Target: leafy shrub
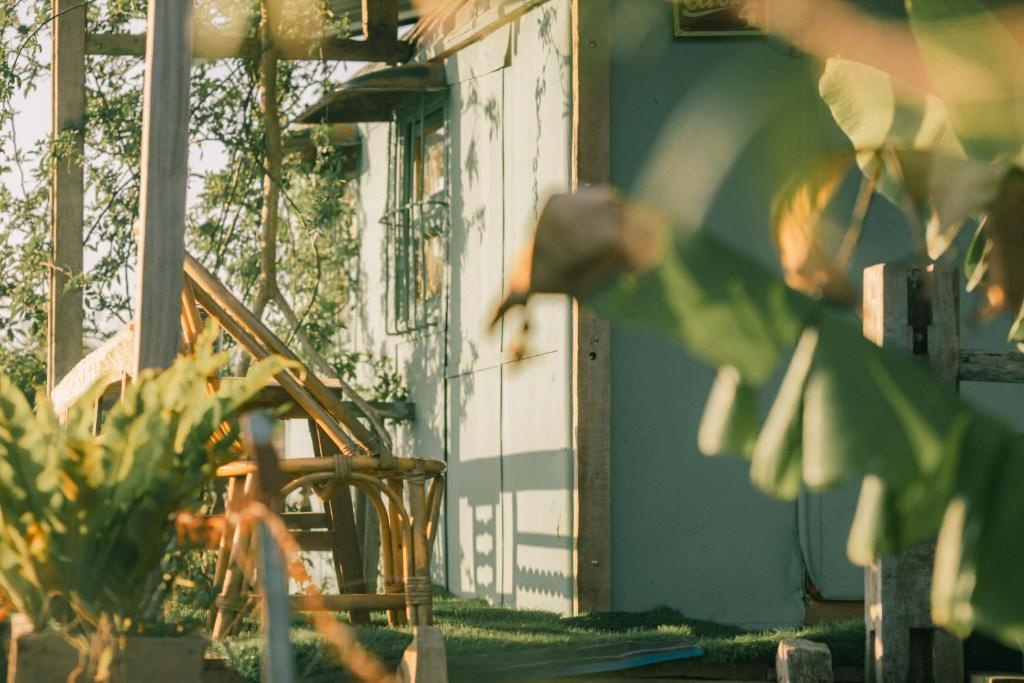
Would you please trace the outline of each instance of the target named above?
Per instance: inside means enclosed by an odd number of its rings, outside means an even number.
[[[212,325],[201,337],[192,355],[180,358],[164,372],[144,371],[110,412],[99,434],[93,434],[93,401],[103,387],[97,387],[71,408],[62,426],[47,399],[39,396],[36,411],[8,377],[0,372],[0,586],[14,607],[41,629],[52,625],[88,632],[106,621],[117,631],[140,619],[153,584],[148,578],[156,570],[169,537],[172,514],[188,504],[229,454],[237,430],[231,418],[286,362],[273,356],[253,366],[243,382],[225,383],[211,395],[206,382],[227,360],[212,350],[217,331]]]

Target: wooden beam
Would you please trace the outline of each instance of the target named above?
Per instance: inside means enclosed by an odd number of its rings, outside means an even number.
[[[50,226],[52,267],[49,272],[49,287],[47,341],[47,389],[51,391],[60,382],[82,357],[83,345],[83,306],[81,289],[68,287],[70,276],[81,274],[83,266],[84,181],[83,166],[84,137],[86,8],[77,0],[53,0],[53,51],[51,64],[52,82],[52,130],[55,138],[70,135],[74,141],[69,154],[57,160],[51,174],[51,221]]]
[[[410,401],[368,401],[370,407],[375,410],[379,418],[400,421],[415,421],[415,403]],[[246,408],[267,409],[275,409],[285,405],[294,403],[284,388],[277,384],[272,384],[260,390],[248,404]],[[338,384],[327,381],[326,386],[341,402],[343,406],[355,416],[361,418],[365,417],[360,407],[353,401],[342,400],[345,394]],[[295,419],[310,417],[297,406],[280,415],[281,419]]]
[[[362,14],[363,34],[367,40],[393,40],[397,39],[398,15],[398,0],[362,0]]]
[[[315,457],[290,457],[279,462],[280,470],[286,475],[331,474],[335,472],[333,460]],[[396,471],[405,474],[421,468],[431,477],[443,474],[446,469],[445,463],[438,460],[425,460],[409,458],[396,458],[395,463],[387,472],[392,473]],[[229,463],[218,467],[217,476],[222,478],[241,477],[254,473],[256,468],[254,463],[242,460]],[[381,473],[380,462],[373,456],[348,456],[353,473]]]
[[[610,473],[611,451],[611,325],[577,303],[574,310],[574,372],[573,403],[575,446],[575,537],[574,560],[575,577],[574,608],[577,613],[610,610],[612,605],[611,584],[611,490]],[[574,190],[607,183],[610,178],[610,0],[572,0],[573,102],[572,186]]]
[[[357,609],[380,611],[392,609],[401,609],[405,607],[405,594],[369,594],[359,595],[344,594],[340,595],[304,596],[291,596],[291,608],[295,611],[341,611]]]
[[[167,368],[178,355],[180,336],[181,295],[184,279],[183,269],[187,174],[189,145],[188,134],[191,52],[191,0],[149,0],[143,110],[138,283],[135,322],[135,378],[143,368]]]
[[[960,350],[959,377],[961,381],[993,382],[1000,383],[1024,383],[1024,353],[1018,352],[990,352],[970,350]]]
[[[314,40],[281,40],[276,44],[279,59],[286,60],[380,62],[394,64],[406,61],[412,56],[412,44],[392,38],[391,39],[359,40],[335,38],[325,38]],[[145,53],[146,36],[142,34],[87,34],[86,39],[86,51],[88,55],[142,57]],[[258,59],[262,51],[259,41],[254,38],[234,39],[227,37],[222,40],[205,40],[193,46],[193,57],[207,59],[224,59],[233,58]]]

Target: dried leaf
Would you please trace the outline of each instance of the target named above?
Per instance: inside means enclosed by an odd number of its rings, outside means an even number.
[[[799,172],[777,196],[772,213],[773,234],[787,285],[813,297],[850,304],[856,300],[856,294],[843,270],[830,254],[830,242],[838,242],[835,226],[829,224],[824,215],[851,167],[852,159],[848,154],[829,156],[811,168],[810,172]]]
[[[992,285],[1002,290],[1002,307],[1015,310],[1024,303],[1024,255],[1024,172],[1014,169],[1005,175],[996,198],[989,208],[986,223],[986,234],[993,244],[989,257]]]

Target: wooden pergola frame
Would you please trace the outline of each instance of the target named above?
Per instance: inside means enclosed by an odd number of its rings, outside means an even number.
[[[143,107],[140,213],[138,227],[139,255],[134,358],[134,370],[167,367],[178,353],[180,334],[180,294],[183,285],[184,241],[188,148],[189,84],[192,57],[262,59],[276,68],[276,60],[369,61],[396,63],[409,58],[412,47],[397,39],[398,0],[362,0],[363,40],[332,38],[282,41],[271,45],[258,38],[221,42],[222,47],[205,42],[194,51],[191,21],[192,0],[149,0],[146,34],[91,34],[87,32],[86,5],[78,0],[53,0],[52,116],[54,136],[72,134],[77,151],[58,162],[51,177],[51,258],[47,335],[47,385],[50,390],[83,358],[83,311],[82,291],[70,284],[83,271],[84,187],[83,163],[86,77],[86,55],[144,56],[146,61]]]

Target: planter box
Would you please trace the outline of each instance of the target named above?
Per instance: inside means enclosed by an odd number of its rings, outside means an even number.
[[[133,637],[128,639],[126,649],[114,664],[112,682],[117,683],[142,682],[149,683],[201,683],[203,679],[203,655],[206,642],[200,637],[185,636],[181,637]],[[59,635],[54,633],[34,633],[30,622],[17,614],[12,621],[7,683],[66,683],[69,675],[78,665],[78,652]]]

